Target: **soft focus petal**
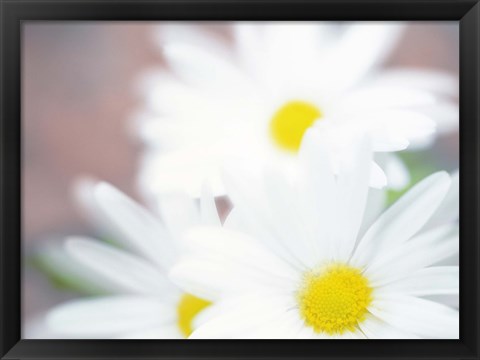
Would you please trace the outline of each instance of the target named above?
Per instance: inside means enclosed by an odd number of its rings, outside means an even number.
[[[370,310],[375,316],[394,327],[407,332],[412,332],[424,338],[455,339],[459,339],[459,316],[458,311],[437,303],[419,298],[409,297],[401,297],[397,295],[390,297],[385,297],[376,301],[374,305]]]
[[[378,254],[393,245],[398,246],[410,238],[420,230],[437,209],[444,198],[450,186],[450,180],[449,175],[443,172],[439,172],[430,176],[415,186],[386,211],[380,217],[370,228],[360,242],[356,250],[353,259],[354,263],[360,265],[364,265]]]
[[[111,246],[102,244],[97,241],[83,238],[69,238],[66,243],[66,248],[69,254],[82,264],[118,286],[122,286],[127,293],[154,294],[166,294],[171,287],[165,275],[160,272],[159,269],[140,258],[123,251],[118,250]]]
[[[438,266],[436,267],[424,268],[413,273],[404,278],[398,280],[386,285],[382,289],[382,291],[389,292],[420,296],[443,294],[459,294],[459,266]]]
[[[107,183],[101,183],[96,187],[94,195],[99,208],[110,221],[119,229],[118,233],[123,236],[117,239],[126,247],[137,252],[161,267],[168,268],[177,256],[175,246],[171,241],[170,236],[162,225],[153,215],[119,191]]]
[[[135,296],[117,296],[113,297],[97,298],[73,301],[59,306],[53,309],[49,314],[47,318],[48,325],[53,329],[73,338],[106,338],[115,336],[124,332],[128,332],[163,324],[173,321],[175,314],[171,308],[154,299]]]

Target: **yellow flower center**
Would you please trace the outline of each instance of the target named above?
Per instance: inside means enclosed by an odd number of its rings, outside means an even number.
[[[193,331],[192,322],[196,315],[212,303],[187,293],[181,296],[181,298],[177,306],[178,326],[183,335],[187,338]]]
[[[300,146],[304,134],[309,127],[322,116],[322,112],[314,105],[307,102],[295,100],[288,102],[278,109],[271,119],[270,126],[271,135],[275,143],[280,147],[285,150],[293,152],[297,152]]]
[[[361,322],[365,319],[368,312],[368,307],[372,300],[372,289],[369,284],[368,279],[363,276],[360,270],[343,264],[334,263],[325,267],[320,271],[311,271],[305,274],[303,285],[297,295],[300,313],[306,324],[312,327],[318,333],[322,332],[331,335],[344,333],[346,331],[354,331],[357,324]]]

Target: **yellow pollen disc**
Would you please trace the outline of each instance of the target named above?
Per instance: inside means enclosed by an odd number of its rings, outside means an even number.
[[[187,337],[191,334],[193,330],[192,326],[192,322],[196,315],[212,303],[192,295],[185,293],[181,298],[177,306],[178,326],[183,335]]]
[[[346,331],[354,331],[357,324],[363,321],[366,317],[368,311],[368,307],[372,300],[372,290],[367,279],[362,274],[360,270],[343,264],[331,264],[318,271],[312,271],[305,274],[303,285],[297,295],[300,313],[306,324],[312,327],[318,333],[322,332],[331,335],[344,333]]]
[[[321,112],[315,105],[302,101],[290,101],[277,110],[277,111],[273,116],[270,123],[270,129],[272,137],[276,144],[283,149],[288,151],[297,152],[300,146],[304,134],[309,127],[322,116]]]

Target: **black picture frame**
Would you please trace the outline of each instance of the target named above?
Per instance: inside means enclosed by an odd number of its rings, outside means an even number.
[[[479,123],[480,5],[477,0],[296,0],[271,1],[265,0],[168,0],[121,0],[117,1],[95,0],[0,0],[1,28],[0,169],[0,266],[1,272],[0,295],[0,359],[179,359],[218,358],[242,359],[246,358],[349,359],[383,358],[394,359],[479,359],[479,228],[478,224],[479,192],[479,148],[480,144]],[[403,20],[451,20],[460,22],[460,262],[460,340],[375,340],[369,341],[247,340],[225,341],[204,340],[198,341],[166,340],[27,340],[21,339],[21,136],[21,77],[20,70],[22,22],[39,20],[61,21],[102,20],[112,21],[125,20]]]

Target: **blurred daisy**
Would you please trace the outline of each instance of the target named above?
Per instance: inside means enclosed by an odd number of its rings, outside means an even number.
[[[425,297],[446,294],[459,295],[459,266],[438,266],[439,262],[458,253],[458,226],[452,223],[425,227],[430,219],[437,214],[451,189],[451,180],[447,173],[439,172],[424,179],[381,215],[366,231],[362,232],[367,198],[371,152],[365,142],[358,146],[355,158],[335,176],[320,132],[309,130],[298,155],[303,170],[295,182],[288,181],[273,170],[266,171],[263,191],[256,193],[251,184],[232,178],[226,183],[234,206],[224,228],[206,227],[191,230],[188,234],[190,250],[172,270],[171,277],[187,291],[216,303],[196,318],[197,330],[192,333],[191,338],[306,338],[310,339],[351,338],[401,339],[408,338],[459,338],[459,315],[457,310]]]
[[[146,75],[143,85],[147,105],[137,118],[138,131],[148,145],[140,178],[143,189],[156,195],[169,190],[187,190],[192,196],[198,196],[202,182],[206,180],[211,183],[215,194],[222,194],[224,190],[219,172],[222,164],[235,157],[242,157],[250,162],[267,159],[271,162],[280,162],[288,172],[294,172],[291,168],[306,130],[311,127],[319,128],[336,172],[337,162],[358,134],[367,133],[373,141],[373,150],[378,153],[390,153],[405,149],[411,145],[429,142],[435,131],[435,120],[446,124],[457,123],[458,108],[449,99],[456,90],[457,83],[450,76],[429,71],[402,70],[378,73],[377,68],[392,50],[401,32],[402,24],[362,22],[347,26],[289,23],[262,24],[238,23],[233,27],[235,48],[233,52],[219,40],[205,34],[199,28],[186,25],[160,27],[159,39],[167,62],[174,74],[160,73]],[[371,169],[371,186],[382,187],[387,183],[387,174],[391,186],[402,187],[409,181],[408,172],[399,160],[390,156],[373,163]]]
[[[111,295],[84,298],[62,304],[49,311],[46,323],[53,332],[65,338],[184,338],[192,332],[192,319],[201,311],[209,305],[208,301],[183,292],[168,279],[167,273],[178,257],[182,244],[179,240],[181,233],[190,227],[202,224],[219,225],[220,223],[213,198],[205,192],[200,204],[200,212],[195,203],[180,196],[173,196],[164,199],[163,206],[164,214],[162,223],[144,209],[109,184],[101,183],[94,186],[90,185],[82,191],[85,204],[90,212],[90,216],[109,234],[118,246],[92,239],[76,237],[68,238],[65,244],[66,256],[74,262],[75,273],[82,273],[84,281],[90,278],[92,283]]]

